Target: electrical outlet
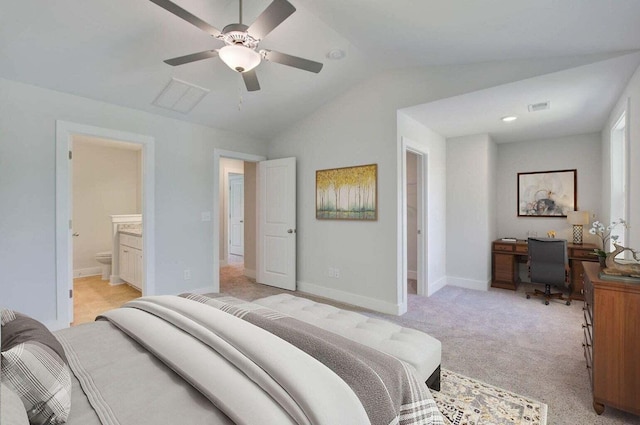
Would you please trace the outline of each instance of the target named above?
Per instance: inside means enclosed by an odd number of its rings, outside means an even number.
[[[334,271],[334,277],[336,278],[340,278],[340,270],[339,268],[335,268]]]
[[[184,280],[190,280],[191,278],[191,273],[190,269],[185,269],[183,273],[184,275]]]

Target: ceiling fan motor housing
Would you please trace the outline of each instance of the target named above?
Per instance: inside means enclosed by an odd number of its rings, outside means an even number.
[[[240,44],[252,49],[256,48],[260,40],[257,40],[247,33],[248,26],[241,24],[230,24],[225,26],[222,32],[217,38],[223,41],[228,45],[233,45]]]

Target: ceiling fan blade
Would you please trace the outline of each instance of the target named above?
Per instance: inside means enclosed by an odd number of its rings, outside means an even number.
[[[187,55],[166,60],[164,62],[172,66],[176,66],[188,63],[210,58],[218,56],[218,50],[209,50],[201,52]]]
[[[249,91],[255,91],[260,90],[260,87],[255,70],[255,69],[249,71],[241,73],[247,89]]]
[[[286,0],[274,0],[258,17],[254,23],[246,31],[253,37],[259,40],[261,40],[274,29],[292,14],[296,11],[295,7]]]
[[[266,60],[308,71],[316,73],[319,73],[323,66],[323,64],[321,63],[298,57],[282,53],[276,51],[266,50],[262,50],[261,52]]]
[[[152,2],[163,8],[173,14],[181,18],[199,28],[203,31],[209,34],[214,37],[217,37],[222,32],[184,9],[172,2],[168,0],[149,0]]]

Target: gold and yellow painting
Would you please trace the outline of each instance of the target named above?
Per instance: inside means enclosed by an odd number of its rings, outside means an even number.
[[[377,220],[377,164],[321,170],[316,170],[316,219],[361,220]]]

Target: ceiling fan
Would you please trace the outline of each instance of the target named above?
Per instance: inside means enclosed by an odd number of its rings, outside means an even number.
[[[172,66],[176,66],[217,56],[232,69],[240,73],[248,91],[256,91],[261,89],[254,69],[263,59],[269,61],[316,73],[320,72],[323,66],[321,63],[271,50],[256,50],[259,43],[274,29],[296,11],[295,7],[286,0],[274,0],[258,17],[253,24],[249,26],[242,24],[242,0],[239,0],[239,23],[232,23],[219,30],[169,0],[150,0],[150,1],[199,28],[224,44],[221,48],[190,54],[163,61]]]

